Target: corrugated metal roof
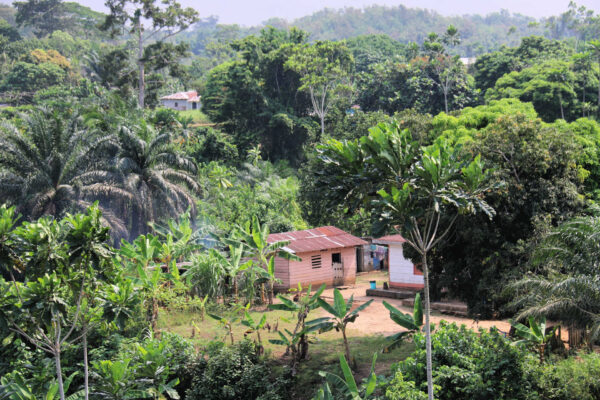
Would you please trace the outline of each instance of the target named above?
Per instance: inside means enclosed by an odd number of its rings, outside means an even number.
[[[267,240],[271,243],[277,241],[290,241],[290,243],[285,247],[295,253],[300,253],[312,251],[316,251],[334,248],[352,247],[367,244],[367,242],[344,231],[333,226],[325,226],[317,228],[305,230],[270,234]]]
[[[373,243],[384,243],[382,244],[391,243],[402,243],[406,242],[406,238],[405,240],[400,234],[395,234],[393,235],[388,235],[375,239],[373,239]]]
[[[196,91],[188,91],[186,92],[180,92],[161,97],[160,99],[163,100],[180,100],[195,101],[199,101],[199,99],[198,95]]]

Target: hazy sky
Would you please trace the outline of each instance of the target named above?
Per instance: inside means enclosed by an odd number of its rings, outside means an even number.
[[[374,4],[387,5],[392,6],[402,4],[408,7],[417,7],[435,10],[445,15],[480,14],[485,14],[503,9],[535,17],[540,17],[560,14],[567,9],[570,0],[401,0],[299,0],[179,0],[183,5],[192,7],[199,11],[201,17],[217,15],[221,23],[235,23],[245,25],[253,25],[258,24],[271,17],[281,17],[289,20],[310,14],[325,7],[335,8],[352,7],[356,8]],[[577,0],[576,3],[600,13],[600,0]],[[74,0],[99,11],[103,10],[104,0]],[[11,0],[0,0],[7,3]]]

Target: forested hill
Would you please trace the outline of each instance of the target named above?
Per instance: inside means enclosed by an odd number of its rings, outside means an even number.
[[[443,33],[448,25],[454,25],[461,33],[462,43],[457,49],[460,54],[467,57],[474,56],[497,49],[503,44],[513,46],[518,44],[521,37],[535,34],[540,35],[544,33],[544,28],[533,18],[517,14],[511,14],[505,10],[485,16],[471,15],[447,17],[431,10],[416,8],[409,8],[401,5],[393,7],[375,5],[363,8],[326,9],[290,22],[280,19],[267,20],[265,24],[281,28],[295,26],[310,33],[313,40],[337,40],[365,34],[386,34],[395,39],[405,43],[412,42],[422,43],[430,32]]]
[[[320,40],[337,40],[372,34],[384,34],[403,43],[415,42],[421,46],[430,32],[443,33],[449,25],[455,26],[460,33],[461,42],[451,51],[464,57],[474,57],[500,49],[502,45],[513,47],[518,45],[523,37],[534,35],[555,39],[589,40],[591,37],[580,37],[584,29],[576,32],[573,26],[589,24],[594,25],[586,11],[572,4],[563,14],[538,20],[519,14],[512,14],[505,10],[485,15],[444,16],[432,10],[405,7],[401,5],[392,7],[375,5],[363,8],[324,9],[310,15],[291,21],[279,18],[273,18],[266,21],[261,26],[247,27],[218,24],[218,18],[213,16],[205,18],[192,29],[181,35],[182,39],[189,42],[194,53],[203,56],[205,47],[210,42],[219,42],[243,37],[250,34],[257,33],[266,26],[285,29],[294,26],[309,33],[311,41]]]

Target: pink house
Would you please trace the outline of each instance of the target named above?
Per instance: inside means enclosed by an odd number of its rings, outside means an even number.
[[[271,234],[268,238],[269,243],[277,241],[290,241],[289,245],[283,249],[301,258],[301,261],[292,261],[277,257],[275,263],[275,274],[282,282],[274,286],[279,290],[294,288],[300,283],[304,286],[310,285],[318,286],[324,283],[329,286],[337,286],[355,283],[357,263],[357,247],[368,243],[363,240],[333,226],[327,226],[305,230]]]
[[[403,246],[406,241],[401,235],[395,234],[382,237],[377,239],[373,239],[374,244],[386,245],[388,249],[386,264],[389,269],[389,286],[395,288],[418,290],[423,289],[424,285],[423,273],[407,258],[403,255]]]

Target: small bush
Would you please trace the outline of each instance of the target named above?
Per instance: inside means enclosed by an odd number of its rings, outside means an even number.
[[[540,398],[544,400],[566,400],[570,399],[585,400],[592,400],[600,398],[600,381],[598,378],[600,375],[600,355],[593,353],[583,355],[580,357],[573,357],[540,367],[541,371],[538,381]]]
[[[185,400],[252,400],[257,399],[266,400],[277,400],[287,398],[287,389],[290,385],[288,380],[283,377],[273,377],[270,369],[263,359],[257,356],[255,345],[248,341],[242,341],[235,345],[216,349],[206,358],[202,357],[196,361],[191,372],[194,377],[191,387],[186,393]]]
[[[486,332],[481,329],[478,333],[463,326],[459,327],[455,324],[449,324],[442,321],[432,336],[433,377],[436,388],[436,398],[441,400],[512,399],[527,399],[531,397],[531,387],[525,367],[525,354],[513,345],[496,330]],[[414,382],[415,388],[427,393],[425,335],[417,334],[414,338],[416,349],[412,356],[393,366],[393,371],[399,378],[391,382],[386,394],[390,398],[402,398],[397,394],[403,391],[413,392],[412,387],[408,382]],[[418,395],[411,393],[412,397],[418,399]]]

